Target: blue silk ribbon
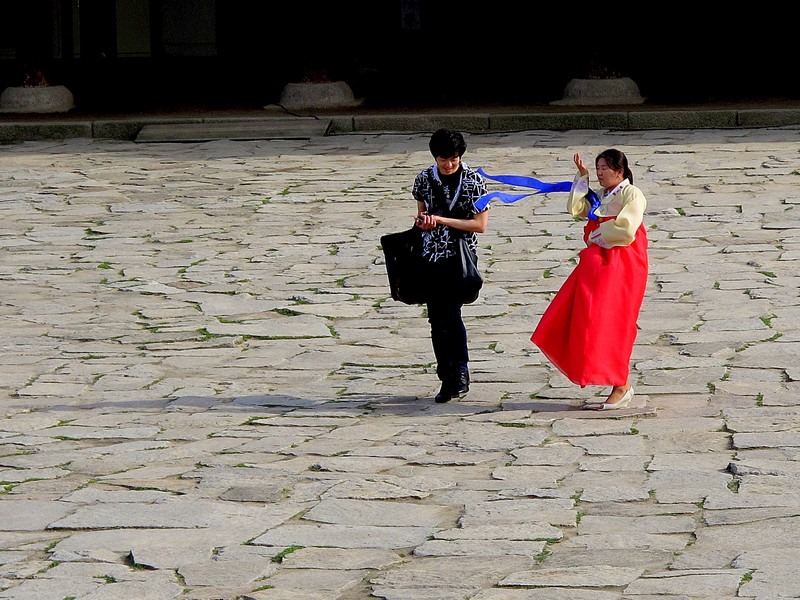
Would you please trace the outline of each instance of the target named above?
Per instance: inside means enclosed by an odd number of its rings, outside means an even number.
[[[587,198],[590,203],[590,209],[587,215],[588,219],[597,221],[598,218],[595,212],[601,205],[601,200],[597,193],[593,189],[588,189],[587,194]]]
[[[476,199],[475,206],[478,211],[484,210],[492,199],[497,199],[504,203],[513,203],[523,198],[537,194],[555,192],[569,192],[572,186],[572,181],[565,181],[554,183],[546,183],[532,177],[511,175],[488,175],[481,167],[476,171],[484,178],[506,184],[536,190],[525,194],[513,194],[502,192],[490,192]],[[594,191],[590,189],[587,195],[591,205],[588,217],[594,220],[598,220],[595,211],[600,205],[600,199]]]

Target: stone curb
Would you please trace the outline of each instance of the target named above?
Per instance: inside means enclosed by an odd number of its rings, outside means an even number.
[[[441,127],[448,127],[474,133],[538,130],[564,131],[573,129],[644,130],[660,129],[665,130],[683,129],[791,127],[800,126],[800,109],[696,110],[616,110],[576,112],[477,113],[395,114],[331,115],[330,134],[405,132],[429,132]],[[144,126],[152,124],[213,123],[247,121],[259,123],[276,118],[271,116],[251,117],[161,117],[72,120],[32,121],[18,120],[0,123],[0,143],[52,139],[85,138],[134,140]]]

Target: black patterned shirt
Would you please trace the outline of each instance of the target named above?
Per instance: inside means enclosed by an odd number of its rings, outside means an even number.
[[[416,200],[424,203],[427,214],[462,219],[470,219],[479,212],[475,207],[474,202],[487,192],[484,178],[466,164],[462,162],[453,185],[448,185],[443,182],[435,164],[419,173],[415,178],[412,194]],[[422,253],[424,257],[433,262],[456,255],[455,242],[459,236],[463,236],[473,252],[477,252],[477,233],[457,230],[447,226],[438,226],[431,230],[423,231],[423,244]]]

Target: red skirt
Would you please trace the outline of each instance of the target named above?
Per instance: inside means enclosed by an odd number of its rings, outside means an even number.
[[[587,385],[622,386],[628,382],[631,356],[637,333],[637,321],[644,296],[648,276],[647,237],[643,224],[637,231],[634,242],[630,245],[605,249],[592,243],[580,252],[578,265],[568,277],[543,314],[530,339],[544,354],[570,381],[583,387]],[[591,219],[584,228],[584,241],[600,224]]]

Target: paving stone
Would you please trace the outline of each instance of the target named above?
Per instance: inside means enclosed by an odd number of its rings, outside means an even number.
[[[631,531],[635,530],[650,533],[678,533],[693,532],[697,526],[690,516],[654,516],[632,517],[621,517],[609,515],[597,516],[585,515],[579,525],[579,532],[584,533],[603,533],[626,530]]]
[[[733,596],[739,589],[739,584],[746,572],[742,569],[733,569],[726,571],[672,571],[662,574],[654,573],[630,583],[625,589],[625,593],[633,595],[648,594],[680,594],[711,597],[718,596]]]
[[[702,502],[710,491],[723,491],[728,488],[732,480],[731,476],[726,473],[682,470],[674,471],[663,471],[653,472],[646,483],[660,503]]]
[[[44,530],[51,523],[67,516],[75,510],[74,505],[62,502],[41,501],[33,499],[25,499],[12,502],[0,502],[0,528],[4,531],[29,531]]]
[[[627,434],[629,435],[611,435],[591,437],[574,438],[570,438],[570,441],[573,445],[584,448],[588,455],[641,455],[645,453],[646,445],[645,441],[641,436]]]
[[[433,536],[437,539],[448,540],[555,540],[562,539],[564,533],[561,529],[542,523],[531,523],[520,526],[494,525],[478,525],[474,527],[451,529],[439,531]]]
[[[484,590],[472,597],[475,600],[617,600],[620,596],[615,592],[608,592],[593,590],[577,590],[574,588],[565,588],[542,588],[530,590],[496,589],[488,590]]]
[[[384,569],[393,564],[403,562],[403,558],[395,552],[378,550],[373,548],[367,549],[312,548],[301,548],[285,556],[280,564],[285,568],[310,569],[341,569],[345,570]]]
[[[227,548],[217,552],[208,560],[192,563],[179,568],[178,573],[188,587],[214,587],[243,588],[249,586],[255,586],[257,581],[271,576],[276,572],[277,566],[263,550],[258,548]]]
[[[291,505],[278,505],[267,508],[255,507],[239,504],[172,499],[153,504],[123,503],[109,503],[89,506],[76,510],[70,515],[51,523],[49,527],[71,529],[138,528],[203,528],[214,527],[226,522],[233,524],[258,519],[265,523],[270,520],[279,522],[298,512],[301,508]]]
[[[419,545],[432,533],[432,529],[423,527],[340,526],[333,524],[286,524],[274,528],[252,540],[253,544],[276,546],[312,546],[342,548],[374,548],[397,549]]]
[[[515,459],[513,464],[521,466],[528,465],[537,465],[556,466],[571,465],[579,462],[584,453],[582,449],[563,444],[558,445],[549,445],[543,448],[522,448],[516,449],[511,452]]]
[[[479,557],[420,557],[416,562],[404,564],[395,569],[371,578],[375,593],[390,598],[454,598],[467,596],[476,590],[485,588],[487,582],[497,582],[505,575],[531,566],[532,559],[512,556],[502,561],[487,561]]]
[[[741,594],[749,594],[755,597],[761,596],[788,597],[795,593],[796,577],[797,551],[793,549],[781,549],[774,551],[765,551],[745,552],[736,559],[731,566],[740,569],[753,569],[751,579],[740,586]]]
[[[373,500],[367,501],[348,499],[325,499],[308,511],[303,514],[303,518],[312,521],[327,523],[350,525],[371,525],[404,527],[408,526],[433,527],[438,525],[448,518],[450,511],[447,507],[422,505],[392,501]]]
[[[536,570],[514,573],[506,577],[499,584],[504,586],[529,587],[595,587],[599,588],[624,586],[630,584],[642,575],[642,569],[615,567],[599,565],[595,567],[578,567],[558,569],[541,568]]]
[[[651,551],[668,551],[674,553],[684,552],[687,547],[694,539],[689,535],[663,534],[651,534],[647,533],[631,536],[626,533],[614,533],[612,534],[587,534],[562,542],[566,550],[570,551],[576,549],[583,551],[590,551],[603,556],[602,561],[609,564],[616,564],[618,559],[614,558],[615,552],[620,551],[642,550]]]
[[[606,502],[611,501],[624,502],[640,500],[645,500],[650,497],[650,484],[640,473],[623,471],[617,472],[616,477],[611,481],[604,472],[590,471],[586,471],[569,476],[562,481],[562,485],[574,490],[574,494],[579,495],[582,502]]]
[[[542,553],[546,546],[546,542],[538,542],[514,540],[431,540],[414,549],[414,556],[479,556],[489,558],[493,557],[518,555],[523,556],[536,556]]]
[[[43,598],[76,597],[85,597],[99,588],[103,583],[83,577],[76,580],[50,579],[45,578],[31,579],[23,581],[14,587],[0,592],[0,598],[5,598],[17,600],[38,600]]]
[[[205,530],[146,530],[126,530],[120,529],[89,532],[79,532],[60,541],[54,548],[55,554],[65,560],[91,560],[105,562],[118,562],[129,560],[134,564],[155,569],[173,570],[181,566],[210,559],[215,548],[242,543],[246,538],[246,533],[240,529],[231,527],[226,530],[211,529]]]

